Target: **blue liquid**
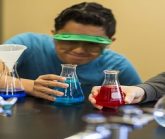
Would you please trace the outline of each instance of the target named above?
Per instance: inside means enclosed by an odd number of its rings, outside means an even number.
[[[23,90],[17,89],[16,88],[14,92],[8,91],[8,93],[5,93],[7,92],[3,89],[0,89],[0,96],[4,98],[4,99],[8,99],[12,97],[17,97],[18,99],[18,101],[23,101],[25,99],[26,95],[25,91]]]
[[[55,99],[56,97],[54,104],[61,104],[68,105],[76,103],[80,103],[84,101],[84,96],[79,82],[73,78],[66,78],[68,79],[64,82],[70,85],[69,86],[69,87],[65,89],[63,88],[56,88],[54,89],[62,92],[65,94],[62,96],[56,96]]]
[[[165,110],[155,110],[154,113],[154,118],[158,124],[164,127],[165,127]]]

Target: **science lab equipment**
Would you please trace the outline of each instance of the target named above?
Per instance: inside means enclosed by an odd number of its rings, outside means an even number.
[[[26,94],[22,85],[21,81],[19,77],[16,69],[17,63],[17,61],[20,56],[26,48],[27,47],[23,45],[13,44],[3,44],[5,45],[0,45],[0,59],[4,62],[3,67],[3,71],[1,75],[0,82],[1,85],[0,90],[0,96],[1,96],[5,99],[7,99],[13,97],[17,97],[19,101],[20,100],[23,100],[26,95]]]
[[[74,135],[67,138],[64,139],[110,139],[111,135],[111,132],[108,127],[110,126],[105,123],[106,121],[106,117],[102,116],[104,115],[92,113],[90,114],[86,114],[88,115],[83,116],[83,120],[86,124],[86,125],[85,129],[81,132],[77,133]]]
[[[86,122],[86,126],[84,130],[64,139],[128,139],[128,135],[131,130],[131,128],[130,127],[125,125],[112,123],[108,121],[107,117],[103,116],[102,114],[93,113],[83,116],[82,120]]]
[[[119,71],[113,70],[104,70],[105,76],[104,80],[99,93],[96,97],[96,104],[99,105],[106,107],[115,108],[119,107],[120,106],[125,104],[124,97],[125,97],[124,94],[121,89],[118,79],[118,75]]]
[[[70,86],[67,88],[58,88],[56,87],[55,89],[64,93],[64,95],[62,96],[55,96],[56,98],[54,104],[63,104],[67,105],[77,103],[83,102],[84,100],[84,96],[83,92],[81,88],[81,85],[79,81],[76,73],[76,69],[77,65],[67,64],[61,64],[62,68],[62,70],[60,76],[66,77],[65,83],[66,83]]]
[[[153,112],[154,118],[158,124],[162,126],[163,127],[165,127],[165,96],[163,96],[163,97],[159,99],[155,106],[153,111],[155,112]]]
[[[17,98],[15,97],[10,98],[6,100],[4,100],[0,95],[0,115],[3,116],[8,116],[6,117],[11,116],[12,116],[13,112],[12,111],[13,107],[17,100]]]

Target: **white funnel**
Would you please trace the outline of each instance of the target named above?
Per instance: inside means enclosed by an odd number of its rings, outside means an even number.
[[[23,45],[15,44],[2,44],[4,45],[0,45],[0,58],[6,65],[9,69],[11,72],[15,63],[23,52],[27,47]]]

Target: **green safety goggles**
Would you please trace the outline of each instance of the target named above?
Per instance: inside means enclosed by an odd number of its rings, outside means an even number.
[[[108,45],[112,43],[112,40],[108,38],[100,36],[96,36],[81,34],[76,34],[64,33],[60,33],[62,34],[57,34],[53,35],[53,38],[56,40],[72,41],[82,41],[96,43]]]

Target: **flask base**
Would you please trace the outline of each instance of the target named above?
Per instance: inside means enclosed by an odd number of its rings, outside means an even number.
[[[114,109],[119,107],[125,104],[123,101],[123,103],[119,103],[118,101],[114,102],[96,102],[97,105],[101,105],[101,106],[110,108],[114,108]]]
[[[71,98],[67,97],[56,97],[55,101],[52,103],[56,105],[56,104],[59,105],[72,105],[78,103],[82,103],[84,101],[84,97]]]
[[[13,97],[17,97],[18,101],[21,102],[19,101],[24,101],[24,100],[26,96],[26,95],[25,91],[21,90],[23,91],[18,91],[11,93],[10,91],[7,95],[5,91],[1,91],[0,89],[0,96],[4,98],[5,100]]]

